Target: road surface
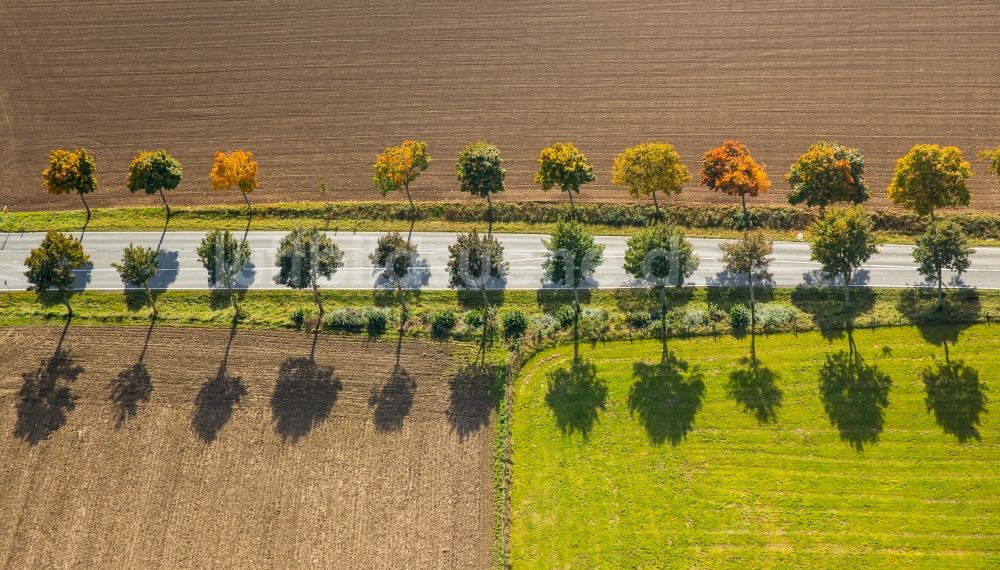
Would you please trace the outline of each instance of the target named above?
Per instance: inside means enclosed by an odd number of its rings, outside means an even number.
[[[196,250],[204,232],[169,232],[162,235],[156,232],[91,232],[84,236],[84,246],[94,266],[77,272],[76,289],[97,290],[122,290],[122,284],[111,263],[119,261],[123,247],[131,243],[161,248],[160,271],[150,284],[156,289],[207,289],[207,274],[197,258]],[[330,237],[344,250],[344,264],[331,281],[321,283],[322,288],[369,289],[386,285],[377,280],[368,258],[380,233],[329,232]],[[544,282],[542,266],[545,251],[541,241],[544,236],[533,234],[496,234],[504,246],[510,270],[506,283],[491,285],[511,289],[536,289],[552,285]],[[852,285],[876,287],[909,287],[927,285],[916,271],[909,246],[885,245],[858,274]],[[438,290],[449,288],[446,267],[449,246],[456,240],[453,233],[413,233],[411,240],[417,246],[420,266],[405,282],[406,287]],[[800,242],[775,242],[774,247],[773,286],[830,285],[818,274],[819,265],[809,260],[809,244]],[[239,277],[238,287],[253,289],[282,289],[274,281],[274,261],[277,245],[286,232],[251,232],[247,238],[252,250],[251,263]],[[23,263],[32,248],[41,241],[43,233],[0,235],[0,278],[10,290],[27,290]],[[627,237],[596,237],[597,242],[605,245],[604,260],[585,287],[614,288],[645,285],[629,277],[622,268]],[[725,273],[721,262],[720,239],[690,239],[702,263],[686,284],[697,286],[739,284],[743,281]],[[957,283],[948,275],[951,285],[991,289],[1000,289],[1000,248],[977,248],[970,268]]]

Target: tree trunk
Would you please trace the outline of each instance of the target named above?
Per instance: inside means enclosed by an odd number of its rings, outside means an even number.
[[[569,201],[571,206],[571,209],[575,209],[575,206],[573,198],[573,190],[568,188],[567,192],[569,197]]]
[[[67,317],[73,317],[73,311],[69,301],[70,297],[70,293],[66,290],[62,291],[63,302],[67,309]]]
[[[655,188],[652,192],[652,197],[654,204],[655,212],[655,216],[657,220],[661,220],[662,218],[660,209],[657,198]]]
[[[666,318],[667,306],[665,295],[665,287],[661,285],[659,290],[661,314],[660,323],[661,345],[661,362],[665,362],[668,353],[667,346]]]
[[[748,231],[749,229],[749,221],[748,212],[746,204],[745,194],[741,194],[741,203],[743,215],[744,226],[743,230]]]
[[[938,309],[943,309],[943,280],[941,267],[937,269],[937,299]]]
[[[411,213],[415,214],[416,210],[414,202],[413,202],[411,194],[408,187],[408,183],[404,183],[404,187],[411,209]]]
[[[89,221],[91,217],[91,210],[86,200],[85,199],[85,194],[83,193],[79,193],[80,197],[86,210],[86,219],[89,223]]]
[[[844,274],[845,283],[844,284],[844,299],[845,307],[849,305],[849,289],[851,278],[851,272],[849,271]]]
[[[250,202],[249,202],[247,193],[243,192],[241,192],[242,195],[244,199],[248,214],[248,223],[252,218],[252,210]]]
[[[321,296],[318,285],[314,279],[313,284],[314,301],[316,304],[318,309],[320,321],[324,315],[324,308]]]
[[[488,230],[487,234],[489,237],[492,233],[493,217],[493,209],[490,192],[487,192],[486,196],[488,204],[487,215]]]
[[[751,270],[748,274],[748,279],[750,299],[751,321],[751,331],[755,331],[756,319],[755,298],[753,278],[753,274]]]
[[[159,190],[159,194],[164,205],[165,206],[166,214],[168,221],[171,215],[171,211],[167,202],[164,195],[162,188]],[[248,206],[249,208],[249,203]]]
[[[156,306],[156,302],[153,296],[147,282],[147,283],[144,283],[145,292],[146,292],[147,301],[151,308],[154,317],[158,315],[158,310]]]

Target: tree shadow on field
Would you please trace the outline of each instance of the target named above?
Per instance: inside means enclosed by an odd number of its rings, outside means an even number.
[[[151,376],[143,361],[155,323],[155,316],[148,327],[144,342],[136,363],[122,371],[109,384],[110,393],[109,399],[115,409],[115,429],[119,430],[127,421],[136,417],[139,404],[149,401],[153,389],[151,381]]]
[[[900,294],[896,309],[912,324],[917,327],[923,338],[934,345],[940,345],[947,342],[955,343],[963,330],[973,325],[979,320],[981,313],[981,304],[978,292],[974,289],[946,290],[944,297],[944,305],[941,309],[937,305],[936,291],[930,287],[904,289]]]
[[[15,408],[16,418],[14,429],[14,436],[34,446],[65,425],[68,413],[74,409],[77,398],[72,392],[70,385],[84,372],[84,368],[76,363],[69,352],[61,348],[71,321],[67,320],[54,353],[41,361],[36,370],[22,374],[23,383],[18,392]]]
[[[661,445],[666,441],[675,446],[681,443],[693,426],[693,421],[700,407],[705,388],[702,372],[695,366],[689,366],[689,362],[679,359],[674,353],[667,353],[660,363],[652,364],[640,362],[633,363],[633,375],[636,379],[629,392],[628,403],[630,412],[639,417],[652,444]]]
[[[569,368],[561,367],[550,372],[548,378],[548,390],[545,400],[555,416],[557,425],[563,434],[570,435],[578,431],[586,440],[598,418],[599,412],[605,408],[608,390],[606,384],[596,376],[596,366],[591,362],[575,357]]]
[[[504,392],[505,369],[499,366],[482,365],[477,362],[465,366],[449,380],[450,396],[447,417],[452,431],[459,435],[460,440],[464,440],[470,435],[479,431],[489,424],[491,414],[498,406]]]
[[[229,375],[227,371],[227,364],[229,353],[235,336],[238,321],[234,318],[223,358],[216,374],[203,385],[196,396],[192,413],[192,428],[202,441],[206,443],[212,443],[217,437],[219,432],[230,419],[235,407],[247,393],[241,377]]]
[[[343,385],[340,379],[335,376],[333,367],[318,365],[312,357],[292,357],[283,361],[279,369],[278,378],[271,400],[272,417],[275,431],[286,441],[296,442],[328,417]]]
[[[841,439],[847,442],[858,451],[863,450],[864,445],[877,442],[884,426],[884,410],[889,404],[888,396],[891,385],[890,377],[873,365],[866,364],[858,351],[854,341],[852,329],[847,328],[849,350],[826,355],[826,360],[820,371],[820,395],[826,412],[832,425],[838,429]]]
[[[928,412],[933,412],[937,422],[945,432],[954,435],[961,444],[970,439],[982,440],[977,427],[980,423],[980,415],[985,413],[985,405],[988,400],[984,393],[985,387],[979,380],[979,371],[961,360],[951,361],[947,341],[943,341],[945,360],[922,370],[921,374],[926,390],[925,402]]]
[[[755,352],[755,334],[751,331],[751,345],[749,358],[745,357],[741,359],[740,364],[744,367],[731,371],[727,385],[727,393],[732,398],[748,412],[753,414],[761,425],[776,421],[776,410],[781,404],[783,394],[776,384],[779,375],[769,368],[760,364]]]
[[[401,324],[398,334],[394,367],[387,380],[380,388],[373,387],[368,403],[369,408],[373,408],[373,420],[377,431],[397,431],[402,429],[405,418],[409,415],[413,403],[414,393],[417,387],[414,379],[401,363],[401,354],[404,331]]]
[[[813,326],[820,331],[825,339],[830,340],[841,338],[848,329],[852,327],[855,320],[859,315],[866,313],[874,307],[876,299],[875,292],[869,288],[852,288],[850,292],[850,305],[844,306],[842,289],[835,288],[799,285],[791,292],[791,302],[797,308],[810,316]]]

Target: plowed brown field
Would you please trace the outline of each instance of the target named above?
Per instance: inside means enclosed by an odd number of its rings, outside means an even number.
[[[586,188],[584,200],[624,199],[624,193],[609,185],[611,159],[622,147],[657,137],[673,142],[694,170],[703,151],[729,137],[742,138],[769,168],[776,190],[761,202],[783,203],[787,165],[812,142],[827,138],[862,148],[868,159],[869,179],[880,207],[894,160],[917,142],[957,144],[971,157],[979,149],[1000,144],[1000,13],[994,0],[927,1],[852,0],[830,3],[797,1],[640,1],[364,2],[301,0],[293,2],[97,1],[82,6],[62,0],[0,3],[0,200],[22,210],[79,207],[76,198],[44,196],[39,175],[51,147],[87,146],[95,153],[103,183],[93,201],[97,205],[156,203],[156,198],[129,197],[123,182],[129,159],[140,149],[166,147],[184,163],[187,178],[174,198],[178,203],[238,202],[238,195],[211,195],[207,175],[215,149],[252,148],[260,162],[261,186],[257,201],[316,199],[319,179],[326,179],[338,199],[377,199],[370,182],[370,163],[378,150],[405,137],[426,138],[435,161],[413,190],[423,199],[459,199],[452,165],[461,146],[480,137],[496,142],[507,157],[509,199],[559,199],[532,185],[534,159],[542,145],[572,138],[591,157],[600,180]],[[978,167],[972,186],[976,209],[1000,209],[1000,187]],[[681,200],[695,202],[726,200],[692,184]]]
[[[230,334],[223,330],[155,328],[142,355],[146,329],[71,327],[60,344],[60,328],[0,329],[0,514],[0,566],[11,568],[44,567],[391,567],[487,567],[491,561],[492,512],[491,409],[483,385],[455,380],[464,356],[445,345],[406,341],[396,364],[396,343],[321,336],[310,361],[310,335],[237,331],[222,367]]]

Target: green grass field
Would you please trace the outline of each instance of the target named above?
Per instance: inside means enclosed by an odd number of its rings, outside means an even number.
[[[514,389],[511,561],[515,568],[660,567],[980,567],[1000,565],[1000,414],[993,410],[993,388],[1000,384],[1000,327],[977,324],[966,329],[897,327],[841,333],[756,336],[757,366],[749,365],[750,338],[703,338],[672,341],[664,364],[658,341],[619,342],[580,346],[580,359],[575,366],[572,344],[541,353],[525,365]]]

